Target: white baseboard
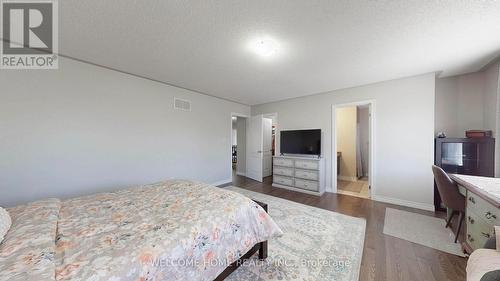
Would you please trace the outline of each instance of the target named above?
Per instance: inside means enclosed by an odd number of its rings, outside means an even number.
[[[381,202],[393,204],[403,206],[420,209],[434,212],[434,206],[433,204],[429,204],[417,202],[410,201],[394,198],[376,195],[372,195],[370,199]]]
[[[237,172],[236,174],[240,176],[246,176],[246,173],[244,172]]]
[[[357,177],[340,176],[339,176],[336,177],[340,180],[355,182],[358,180]]]
[[[222,184],[232,183],[232,178],[228,178],[230,179],[227,179],[215,182],[216,183],[211,183],[211,185],[215,186],[224,185]]]

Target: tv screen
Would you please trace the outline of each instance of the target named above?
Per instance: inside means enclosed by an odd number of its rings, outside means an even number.
[[[317,155],[321,155],[321,129],[313,129],[311,130],[300,130],[280,131],[280,152],[284,154],[298,154]]]

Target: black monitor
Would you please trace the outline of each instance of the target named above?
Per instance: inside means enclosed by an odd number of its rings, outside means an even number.
[[[283,154],[294,154],[317,155],[321,155],[321,129],[309,129],[307,130],[288,130],[280,132],[280,152]]]

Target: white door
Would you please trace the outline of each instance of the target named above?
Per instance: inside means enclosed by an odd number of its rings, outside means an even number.
[[[272,119],[267,118],[263,118],[263,177],[267,177],[272,175]]]
[[[262,182],[263,174],[263,115],[258,115],[249,118],[247,134],[247,150],[246,173],[246,177]]]

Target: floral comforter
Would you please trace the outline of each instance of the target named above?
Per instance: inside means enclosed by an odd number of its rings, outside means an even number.
[[[61,201],[58,199],[48,199],[34,202],[24,205],[8,209],[9,214],[12,220],[12,224],[4,239],[0,245],[0,281],[23,281],[27,280],[48,281],[54,281],[55,264],[54,262],[55,244],[54,239],[56,235],[58,215],[61,207]]]
[[[256,244],[282,234],[280,229],[262,208],[249,199],[237,193],[190,181],[168,181],[110,193],[102,193],[61,202],[56,199],[40,202],[37,206],[48,204],[41,212],[34,207],[24,207],[14,210],[13,229],[18,222],[21,230],[10,230],[0,248],[0,280],[114,280],[213,280],[228,266]],[[30,242],[40,240],[39,247]],[[16,249],[25,249],[13,256]],[[31,276],[19,272],[32,272]],[[31,214],[23,214],[27,210]]]

